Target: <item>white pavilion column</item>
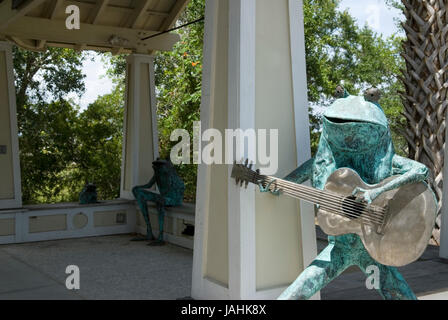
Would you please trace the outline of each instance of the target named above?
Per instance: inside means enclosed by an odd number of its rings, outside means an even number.
[[[22,206],[21,189],[21,181],[19,155],[16,104],[13,69],[12,52],[10,43],[0,41],[0,209],[9,208],[17,208]]]
[[[310,143],[302,5],[301,0],[206,0],[206,10],[201,121],[202,130],[213,128],[220,130],[224,136],[224,129],[279,129],[278,170],[276,176],[283,177],[310,158]],[[257,187],[251,185],[247,190],[238,188],[230,177],[232,165],[210,165],[200,164],[198,170],[192,296],[197,299],[275,299],[297,277],[316,255],[316,243],[313,206],[283,196],[277,197],[267,194],[260,194]]]
[[[448,170],[448,149],[445,145],[444,154],[444,169],[443,174],[444,180],[444,184],[442,200],[441,220],[440,241],[440,245],[439,256],[442,258],[448,259],[448,186]],[[445,141],[448,141],[448,130],[446,130],[446,134]],[[448,116],[448,111],[447,114]]]
[[[132,190],[134,186],[147,183],[153,174],[152,163],[158,156],[158,138],[156,114],[157,103],[155,93],[154,68],[154,59],[151,55],[132,54],[127,57],[126,82],[126,97],[124,123],[124,132],[122,164],[121,187],[121,198],[133,199]]]

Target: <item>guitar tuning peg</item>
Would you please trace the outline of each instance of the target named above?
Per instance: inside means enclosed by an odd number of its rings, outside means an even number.
[[[248,167],[249,161],[246,157],[245,163],[244,161],[245,167]]]
[[[245,185],[245,189],[249,188],[248,187],[249,181],[246,181]]]
[[[261,171],[260,170],[260,169],[257,169],[256,172],[259,176]]]
[[[240,181],[239,177],[238,179],[237,177],[235,180],[236,182],[237,187],[238,186]]]
[[[254,164],[251,160],[249,167],[250,170],[252,170],[253,164]]]
[[[241,187],[242,187],[244,183],[243,179],[242,181],[241,179],[240,186]]]

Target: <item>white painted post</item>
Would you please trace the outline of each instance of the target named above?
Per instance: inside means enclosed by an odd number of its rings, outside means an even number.
[[[295,117],[297,153],[298,167],[311,158],[310,137],[310,133],[308,129],[309,123],[309,117],[302,114],[308,113],[308,98],[307,94],[303,92],[303,88],[307,88],[306,66],[305,51],[304,19],[303,10],[303,2],[295,0],[288,0],[290,29],[292,75]],[[316,239],[315,216],[314,205],[301,200],[300,204],[301,220],[301,230],[303,239]],[[303,265],[308,266],[313,261],[317,254],[317,241],[312,241],[303,246]],[[320,299],[320,292],[311,298],[314,300]],[[306,185],[311,185],[308,181]]]
[[[221,130],[224,136],[224,129],[279,129],[279,176],[282,177],[310,158],[310,145],[302,6],[300,0],[206,0],[206,8],[201,125],[203,130],[214,128]],[[239,189],[230,178],[231,166],[200,164],[198,171],[192,297],[199,299],[275,299],[300,273],[317,254],[313,207],[284,197],[277,198],[269,195],[260,195],[255,186],[244,189]],[[266,245],[273,249],[267,251]]]
[[[255,54],[256,46],[256,0],[229,0],[229,21],[228,70],[229,74],[228,81],[228,128],[245,130],[256,128],[256,108],[255,104],[256,96],[255,90],[256,72]],[[228,194],[229,200],[228,204],[229,246],[229,294],[232,299],[249,299],[255,296],[256,286],[256,263],[255,226],[256,222],[255,189],[251,187],[247,189],[241,188],[231,181],[228,185]],[[244,147],[244,137],[240,137],[240,145]],[[232,169],[229,165],[228,176],[230,177]],[[245,158],[249,159],[249,155],[242,150],[245,154]]]
[[[6,42],[0,41],[0,181],[0,209],[9,208],[18,208],[22,206],[21,187],[21,180],[19,154],[16,104],[14,81],[12,53],[12,45]]]
[[[443,174],[444,180],[444,184],[442,200],[441,220],[440,241],[440,245],[439,256],[442,258],[448,259],[448,186],[448,148],[445,146],[444,153],[444,169]],[[445,141],[448,141],[448,130],[446,130]]]
[[[133,199],[132,188],[137,185],[147,183],[153,174],[152,163],[158,156],[158,136],[156,112],[157,104],[155,92],[154,69],[154,59],[152,56],[139,54],[131,54],[127,59],[126,82],[126,87],[123,148],[121,183],[121,198]]]

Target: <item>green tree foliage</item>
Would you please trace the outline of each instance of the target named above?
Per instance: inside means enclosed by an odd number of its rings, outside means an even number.
[[[100,97],[81,113],[76,105],[65,97],[70,93],[82,94],[84,90],[84,76],[81,71],[85,55],[72,50],[51,48],[45,52],[32,52],[14,48],[14,66],[16,83],[19,136],[23,202],[31,203],[77,201],[79,193],[86,182],[95,182],[98,187],[98,199],[111,199],[119,196],[123,117],[123,94],[122,87],[117,86],[111,94]]]
[[[70,170],[74,157],[74,151],[77,110],[72,104],[63,99],[69,93],[83,94],[84,90],[84,77],[80,70],[85,56],[72,50],[52,48],[44,52],[33,52],[14,47],[13,54],[15,77],[19,138],[23,199],[24,203],[45,202],[56,200],[65,200],[61,190],[71,184],[69,176],[63,174]]]
[[[120,175],[124,80],[126,64],[123,56],[104,55],[104,60],[110,64],[108,75],[114,79],[117,88],[111,94],[100,98],[81,113],[72,103],[62,100],[68,92],[81,94],[84,90],[80,68],[83,56],[71,50],[53,49],[45,53],[30,53],[18,49],[14,51],[19,118],[21,157],[24,181],[25,199],[33,201],[75,200],[84,181],[95,181],[101,198],[112,198],[118,196]],[[353,94],[359,94],[369,86],[378,86],[383,92],[382,105],[389,119],[398,153],[406,155],[406,145],[400,133],[407,124],[401,114],[402,106],[397,92],[403,88],[397,78],[404,63],[400,56],[402,39],[397,36],[386,39],[372,31],[368,26],[359,27],[349,12],[339,10],[340,0],[304,0],[304,15],[308,88],[311,114],[312,148],[316,149],[320,122],[319,111],[332,101],[331,95],[341,80],[345,80],[345,87]],[[161,156],[167,158],[173,145],[177,143],[170,141],[171,132],[178,128],[185,128],[192,134],[193,121],[199,121],[204,23],[197,23],[178,30],[181,39],[170,52],[158,53],[155,58],[155,75],[158,100],[158,120]],[[194,200],[196,184],[196,165],[179,165],[177,170],[186,183],[186,200]],[[179,20],[178,25],[203,17],[205,7],[204,0],[192,0]],[[390,5],[397,5],[396,0],[388,0]]]
[[[396,61],[393,49],[393,44],[376,34],[367,26],[360,28],[347,10],[342,12],[338,11],[340,0],[304,0],[304,14],[306,57],[308,81],[308,94],[310,102],[318,102],[322,99],[322,95],[330,97],[341,80],[345,80],[345,86],[350,92],[357,93],[366,84],[377,86],[385,82],[389,82],[395,77],[394,72]]]
[[[97,185],[98,199],[106,200],[119,197],[123,127],[123,92],[117,87],[112,93],[100,97],[86,109],[81,112],[69,102],[61,100],[49,103],[42,102],[31,106],[33,111],[27,114],[25,126],[28,130],[20,136],[22,145],[31,147],[21,149],[21,162],[23,199],[25,203],[39,203],[77,201],[79,193],[86,182],[93,182]]]
[[[304,9],[305,41],[309,99],[313,106],[328,104],[337,85],[343,80],[346,88],[351,94],[361,94],[364,89],[375,86],[382,90],[383,97],[380,102],[389,119],[398,153],[405,154],[406,144],[400,133],[405,123],[401,114],[402,106],[397,90],[402,88],[397,78],[404,63],[400,56],[402,39],[397,36],[386,39],[372,31],[368,26],[359,27],[354,19],[347,10],[338,11],[340,0],[304,0]],[[312,130],[312,150],[316,150],[319,137],[318,132]],[[312,113],[311,119],[313,130],[319,125],[320,119]]]
[[[22,186],[23,202],[28,203],[58,201],[68,201],[73,199],[62,191],[70,188],[73,184],[73,180],[66,173],[72,170],[72,165],[76,156],[75,154],[77,111],[71,104],[62,100],[49,103],[41,102],[34,104],[27,104],[24,108],[27,112],[18,115],[22,126],[19,137],[22,180]]]
[[[99,97],[94,103],[90,104],[86,110],[81,113],[78,119],[77,136],[78,141],[77,150],[77,172],[75,176],[77,181],[89,182],[93,182],[97,185],[98,199],[113,199],[119,197],[120,189],[123,125],[123,118],[124,110],[123,105],[124,97],[122,88],[117,86],[112,93]]]
[[[58,48],[50,48],[43,52],[35,52],[24,50],[14,46],[13,53],[13,57],[17,103],[19,115],[22,108],[29,102],[38,102],[63,99],[69,93],[81,94],[85,91],[84,80],[84,76],[81,71],[82,63],[85,58],[84,55],[73,50]]]
[[[171,132],[175,129],[180,128],[188,130],[192,137],[192,131],[193,121],[200,121],[200,116],[199,112],[201,96],[202,58],[204,24],[200,22],[175,31],[180,35],[181,39],[174,47],[172,51],[158,53],[155,57],[155,77],[158,106],[159,152],[162,158],[168,158],[172,147],[177,143],[170,141]],[[192,164],[184,164],[175,168],[186,184],[185,201],[195,201],[197,166]],[[125,55],[115,56],[106,55],[107,59],[110,64],[108,75],[112,77],[119,86],[124,86],[124,77],[126,68]],[[197,19],[204,15],[205,7],[204,0],[191,0],[178,22],[178,26]]]
[[[172,147],[177,143],[170,141],[171,132],[178,128],[186,129],[192,138],[193,130],[193,122],[200,120],[201,83],[202,77],[202,56],[204,24],[200,22],[178,30],[182,40],[176,44],[172,51],[158,54],[155,60],[155,78],[158,95],[158,120],[160,148],[160,156],[168,159]],[[178,173],[183,179],[186,185],[185,200],[194,201],[196,186],[197,166],[192,164],[183,164],[176,167]],[[198,19],[204,15],[205,6],[203,0],[192,0],[178,23],[183,24]]]

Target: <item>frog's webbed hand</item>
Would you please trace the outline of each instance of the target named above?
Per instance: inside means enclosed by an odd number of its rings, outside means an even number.
[[[302,183],[311,178],[313,165],[314,163],[314,157],[303,164],[288,175],[283,179],[289,181],[299,184]],[[272,190],[270,190],[270,188],[273,183],[275,184],[275,180],[272,180],[267,186],[263,186],[260,180],[259,184],[260,192],[270,192],[271,194],[278,195],[280,194],[280,190],[276,189]]]
[[[137,186],[134,188],[138,188],[149,189],[156,183],[156,180],[154,176],[153,176],[147,184]]]
[[[369,204],[374,200],[382,193],[380,189],[380,188],[373,189],[369,190],[358,187],[357,187],[352,191],[352,196],[356,196],[357,195],[356,201],[359,202],[364,202]],[[363,194],[358,196],[357,196],[358,194],[361,193]]]
[[[267,187],[264,187],[261,180],[259,181],[258,182],[260,192],[265,193],[270,192],[272,194],[277,196],[280,195],[280,190],[278,189],[270,190],[271,185],[274,183],[276,183],[276,180],[273,180],[269,182],[266,186]]]
[[[423,181],[427,178],[429,170],[426,166],[416,161],[396,155],[395,155],[393,159],[392,167],[392,174],[395,175],[400,175],[400,176],[381,187],[369,190],[365,190],[361,188],[356,188],[353,193],[353,195],[363,191],[364,195],[360,198],[369,203],[372,201],[384,192],[395,189],[407,184],[411,183],[415,183]]]

